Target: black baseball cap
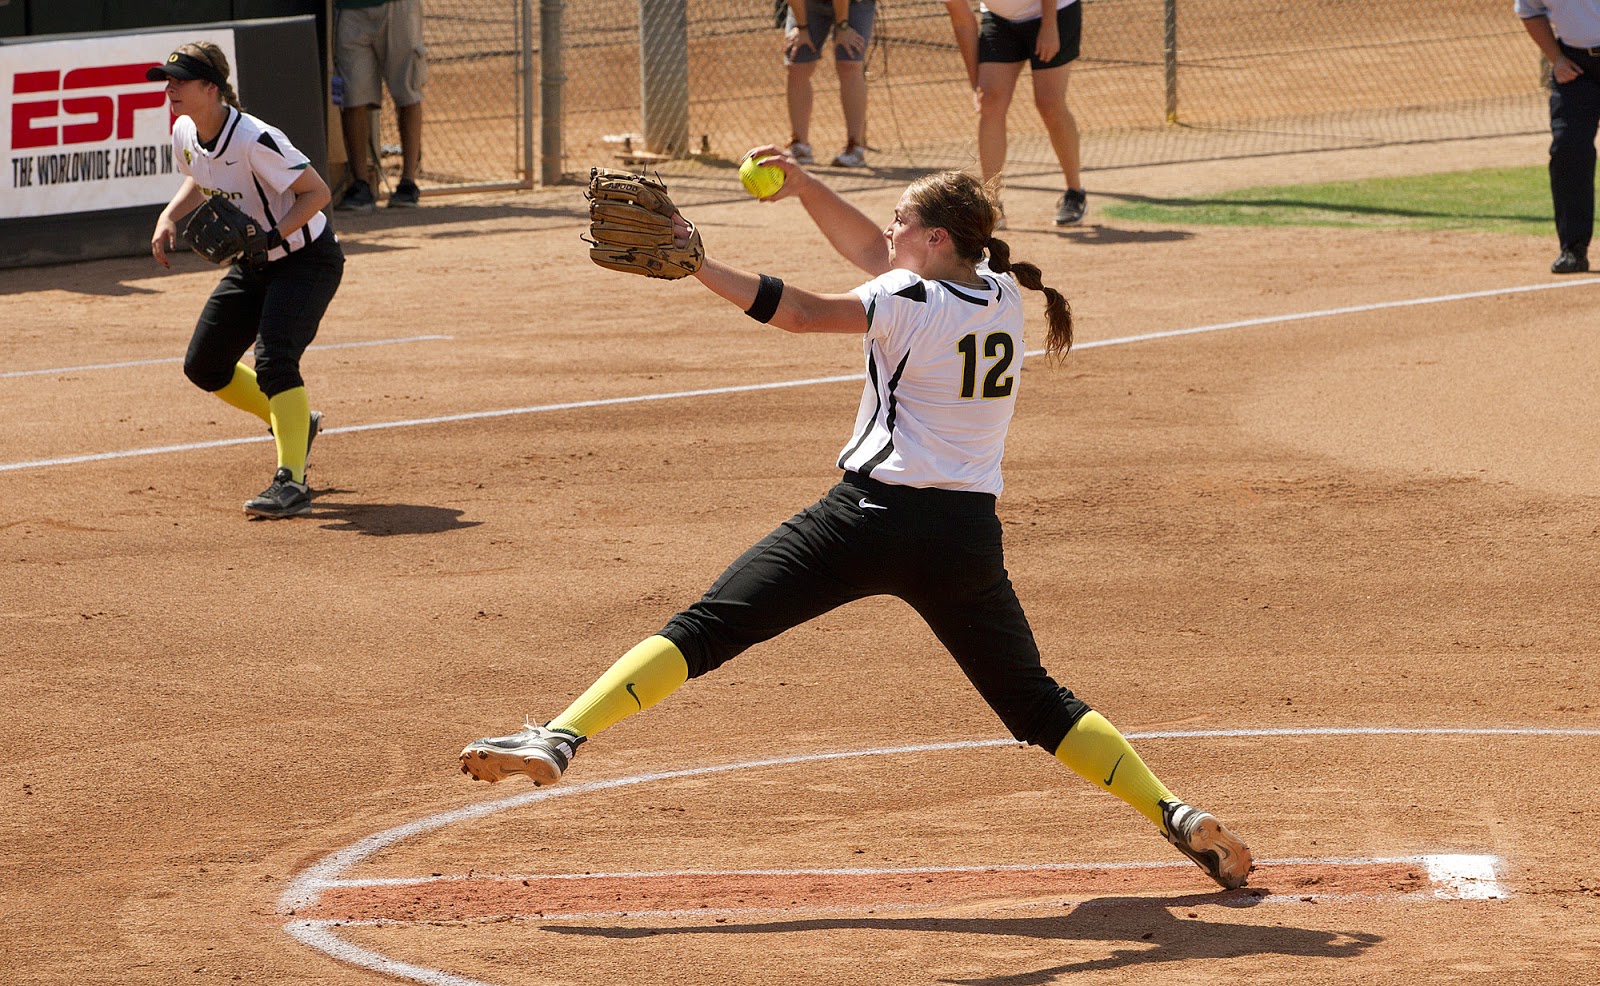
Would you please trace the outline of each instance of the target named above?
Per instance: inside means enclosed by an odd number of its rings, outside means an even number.
[[[168,77],[183,80],[203,79],[219,86],[225,85],[226,81],[208,62],[183,52],[173,52],[163,65],[153,66],[146,71],[146,78],[150,81],[161,81]]]

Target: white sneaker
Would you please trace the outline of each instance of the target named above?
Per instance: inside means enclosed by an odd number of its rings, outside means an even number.
[[[1249,848],[1213,815],[1175,800],[1162,803],[1163,835],[1173,846],[1192,860],[1225,889],[1235,889],[1244,886],[1253,867],[1253,861]]]
[[[529,777],[537,787],[555,783],[561,777],[584,738],[572,733],[529,724],[517,733],[506,736],[480,739],[467,745],[458,756],[462,771],[474,779],[494,783],[514,774],[522,774]]]
[[[813,150],[810,144],[796,141],[789,144],[785,150],[798,164],[807,165],[814,163]]]
[[[847,146],[845,150],[834,158],[832,164],[837,167],[856,168],[866,168],[865,153],[866,147],[852,143]]]

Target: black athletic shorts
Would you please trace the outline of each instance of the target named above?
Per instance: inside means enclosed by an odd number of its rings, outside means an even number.
[[[1069,729],[1090,708],[1045,672],[1031,629],[1004,567],[1001,526],[991,494],[887,485],[851,472],[818,502],[787,521],[739,557],[697,602],[671,619],[661,632],[685,654],[691,678],[707,673],[744,650],[854,600],[876,595],[893,595],[907,602],[920,614],[1015,737],[1054,752]]]
[[[1012,63],[1028,60],[1033,70],[1059,67],[1079,58],[1082,32],[1082,0],[1056,10],[1057,22],[1061,47],[1056,56],[1046,63],[1034,56],[1041,20],[1011,21],[987,11],[982,14],[978,58],[979,62]]]

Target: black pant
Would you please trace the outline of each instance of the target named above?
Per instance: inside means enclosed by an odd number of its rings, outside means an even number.
[[[344,257],[330,225],[317,240],[283,258],[253,269],[236,262],[212,292],[194,330],[185,360],[185,375],[200,388],[212,393],[223,388],[231,381],[236,363],[251,346],[255,345],[255,369],[260,389],[269,398],[304,384],[299,369],[300,358],[317,334],[321,319],[341,283]]]
[[[729,566],[700,600],[671,619],[661,632],[685,654],[691,678],[703,675],[750,647],[855,599],[888,593],[906,601],[920,614],[1015,738],[1053,751],[1088,706],[1054,681],[1042,667],[1035,639],[1004,567],[1001,526],[993,495],[891,486],[849,472],[824,498],[778,527]]]
[[[1549,176],[1557,232],[1561,247],[1585,254],[1592,238],[1594,218],[1594,188],[1596,161],[1595,139],[1600,118],[1600,58],[1563,44],[1562,51],[1584,71],[1569,83],[1557,83],[1552,79],[1550,102],[1552,141],[1550,149]]]

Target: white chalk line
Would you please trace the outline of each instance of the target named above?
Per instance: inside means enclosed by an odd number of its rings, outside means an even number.
[[[293,877],[279,899],[279,911],[289,915],[316,904],[323,888],[333,885],[343,872],[401,841],[450,825],[540,801],[664,780],[752,769],[846,759],[1018,745],[1010,739],[956,741],[798,755],[637,775],[556,788],[538,788],[494,801],[475,803],[403,824],[368,836],[319,860]],[[1125,734],[1129,740],[1204,738],[1418,735],[1423,736],[1600,736],[1600,728],[1528,727],[1306,727],[1221,730],[1145,731]],[[401,963],[344,941],[328,929],[347,922],[299,920],[288,921],[284,930],[294,938],[340,961],[434,986],[493,986],[479,981]],[[1495,898],[1505,894],[1494,880],[1494,857],[1440,854],[1427,858],[1453,860],[1489,860],[1486,883],[1481,863],[1446,863],[1437,878],[1430,866],[1430,879],[1457,880],[1463,897],[1472,886]]]
[[[181,363],[184,357],[161,357],[96,364],[28,370],[0,372],[0,379],[95,371],[157,365]],[[455,337],[447,335],[422,335],[409,337],[317,345],[308,347],[308,351],[347,349],[411,343],[425,341],[447,341]]]
[[[423,877],[373,877],[369,879],[327,880],[317,887],[415,887],[422,884],[450,884],[475,880],[489,884],[512,884],[526,880],[675,880],[696,877],[874,877],[929,876],[967,872],[1072,872],[1119,871],[1123,869],[1188,869],[1195,865],[1186,860],[1168,860],[1157,863],[1130,863],[1121,860],[1110,863],[996,863],[985,866],[845,866],[816,869],[644,869],[610,872],[521,872],[517,874],[441,874]],[[1456,860],[1494,860],[1493,856],[1435,855],[1417,856],[1287,856],[1281,860],[1257,860],[1256,866],[1385,866],[1414,862],[1433,871],[1436,860],[1442,875],[1452,871]]]
[[[331,428],[321,434],[339,434],[416,427],[551,412],[813,386],[863,380],[862,372],[804,379],[538,405]],[[1294,313],[1078,343],[1074,349],[1092,349],[1243,328],[1265,326],[1337,316],[1600,284],[1600,277],[1579,280],[1528,285]],[[170,454],[267,441],[263,436],[79,455],[0,464],[0,472],[23,470],[162,454]],[[1045,350],[1027,350],[1025,357],[1037,357]]]

